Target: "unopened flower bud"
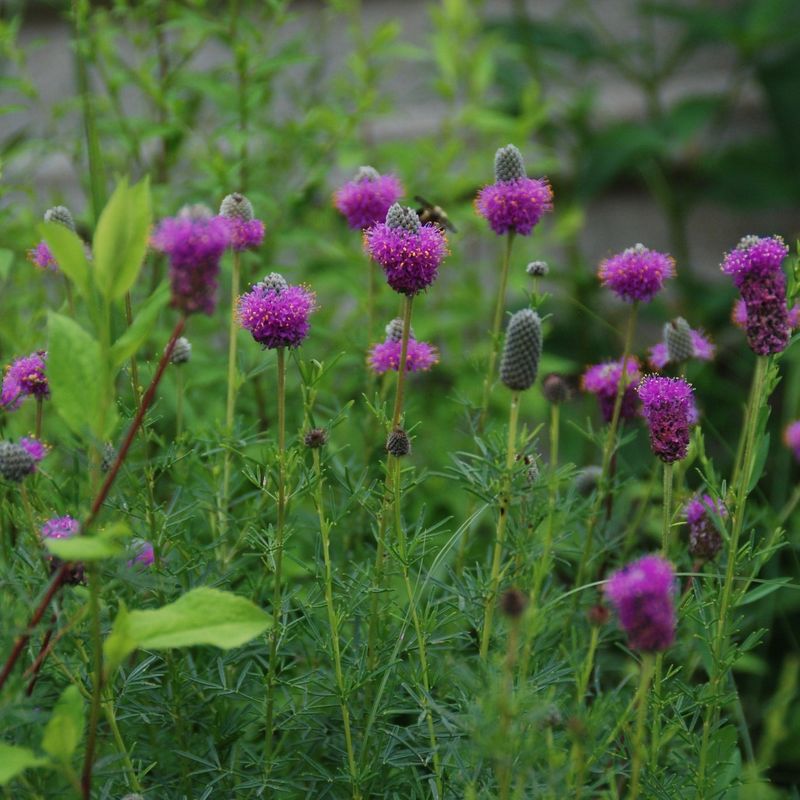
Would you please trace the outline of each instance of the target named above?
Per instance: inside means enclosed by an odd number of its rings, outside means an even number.
[[[323,428],[313,428],[306,432],[304,439],[305,446],[312,449],[321,448],[326,444],[328,437],[327,431]]]
[[[186,204],[179,210],[178,217],[183,219],[198,220],[209,219],[214,216],[212,211],[206,204],[200,203],[194,204]]]
[[[388,342],[398,342],[402,340],[403,328],[403,320],[400,318],[395,318],[385,326],[386,340]],[[409,336],[411,339],[415,339],[413,328],[410,328],[409,332]]]
[[[512,144],[510,144],[497,150],[495,156],[495,178],[497,182],[508,182],[517,180],[526,177],[526,172],[522,155],[518,148]]]
[[[526,270],[528,275],[535,278],[547,276],[549,269],[548,264],[544,261],[532,261],[527,265]]]
[[[11,482],[18,483],[36,470],[36,460],[30,452],[20,445],[4,440],[0,445],[0,476]]]
[[[586,496],[592,493],[598,486],[602,473],[601,467],[596,465],[591,465],[579,471],[575,477],[574,484],[576,489],[581,496]]]
[[[370,166],[364,165],[359,168],[355,176],[354,180],[358,183],[366,181],[379,181],[380,175],[377,170]]]
[[[555,405],[564,403],[570,400],[573,394],[572,389],[565,377],[558,373],[550,373],[544,377],[542,384],[542,392],[545,398],[551,403]]]
[[[279,294],[288,289],[288,284],[282,275],[276,272],[271,272],[262,279],[257,285],[269,291]]]
[[[62,205],[49,208],[44,214],[44,221],[56,223],[65,227],[75,233],[76,229],[73,217],[69,209]]]
[[[403,207],[398,203],[394,203],[388,210],[385,223],[388,228],[393,229],[402,228],[412,233],[416,233],[421,229],[421,224],[418,216],[415,210],[408,207]]]
[[[192,351],[192,346],[189,340],[184,337],[179,337],[176,341],[174,345],[170,360],[173,365],[180,365],[186,363],[190,360]]]
[[[669,363],[678,364],[691,358],[694,354],[694,347],[691,328],[684,318],[679,317],[665,324],[663,334]]]
[[[106,474],[111,468],[117,456],[117,452],[112,443],[106,443],[103,448],[102,452],[101,467],[101,471]]]
[[[244,221],[251,221],[254,217],[254,211],[251,202],[242,193],[236,192],[226,196],[222,201],[219,212],[221,216],[232,219],[238,219]]]
[[[510,588],[501,595],[500,602],[500,609],[504,615],[512,619],[518,619],[524,612],[528,604],[528,598],[523,592],[515,588]]]
[[[500,380],[512,391],[523,391],[531,387],[535,381],[542,347],[541,324],[539,316],[530,309],[524,309],[515,313],[509,321],[500,367]]]
[[[402,428],[397,428],[388,435],[386,446],[386,450],[388,454],[398,458],[408,455],[411,451],[411,445],[407,434]]]

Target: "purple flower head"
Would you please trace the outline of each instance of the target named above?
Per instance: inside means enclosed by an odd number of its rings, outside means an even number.
[[[403,187],[398,178],[392,174],[382,176],[371,167],[361,167],[353,180],[346,183],[334,193],[334,205],[347,219],[350,228],[364,230],[384,221],[389,208],[403,195]]]
[[[788,253],[788,248],[779,236],[768,237],[746,236],[739,243],[735,249],[726,254],[720,269],[732,277],[736,286],[740,288],[747,277],[767,277],[781,271],[781,266]]]
[[[689,329],[690,343],[690,352],[689,357],[704,361],[709,361],[713,359],[717,348],[712,342],[701,330]],[[648,360],[653,369],[662,370],[670,361],[667,341],[662,341],[650,348]]]
[[[133,547],[135,554],[133,558],[127,562],[128,567],[132,567],[138,564],[144,566],[151,566],[155,560],[154,548],[151,542],[141,540],[133,542]]]
[[[646,248],[641,243],[608,258],[601,262],[598,273],[602,285],[608,287],[621,299],[628,302],[649,302],[661,289],[665,280],[675,276],[675,261],[670,255]]]
[[[766,355],[782,352],[788,345],[791,335],[791,325],[786,304],[786,283],[784,273],[780,271],[765,275],[754,273],[746,275],[739,286],[746,311],[746,320],[745,329],[748,345],[757,355]]]
[[[524,236],[529,235],[545,213],[551,212],[553,205],[553,192],[547,180],[523,177],[510,181],[501,181],[482,187],[477,196],[475,202],[477,213],[488,221],[492,230],[499,235],[509,232],[514,232]]]
[[[67,514],[66,516],[53,518],[43,524],[40,530],[42,538],[59,539],[63,539],[70,538],[76,535],[79,531],[80,526],[78,521]]]
[[[377,224],[364,232],[364,244],[370,256],[383,267],[390,288],[401,294],[412,296],[431,285],[437,276],[439,265],[448,252],[446,235],[438,226],[431,224],[421,225],[416,212],[408,208],[404,209],[395,203],[387,213],[386,222]]]
[[[734,304],[731,314],[731,320],[734,325],[746,331],[748,318],[747,307],[744,300],[739,297]],[[788,324],[792,330],[797,330],[800,326],[800,305],[796,304],[788,310]]]
[[[25,437],[20,439],[19,444],[33,459],[36,464],[42,461],[48,453],[48,447],[37,439],[30,437]]]
[[[667,378],[653,375],[649,375],[642,380],[637,388],[637,392],[642,403],[642,413],[649,427],[651,449],[662,461],[669,463],[685,458],[688,449],[690,428],[697,414],[691,385],[679,378]]]
[[[628,644],[632,649],[647,652],[656,652],[665,650],[674,642],[676,625],[674,602],[676,583],[674,570],[670,562],[658,555],[649,555],[634,561],[611,575],[604,587],[605,594],[616,610],[622,627],[628,636]]]
[[[390,370],[399,372],[402,342],[388,339],[385,342],[373,345],[370,349],[368,357],[368,365],[376,374],[382,374]],[[438,363],[438,353],[435,347],[425,342],[409,337],[408,344],[406,366],[406,371],[411,372],[428,370],[432,365]]]
[[[172,294],[172,306],[188,314],[200,312],[212,315],[216,304],[217,280],[221,258],[230,241],[229,221],[221,217],[212,217],[190,212],[162,220],[151,237],[151,246],[167,255],[170,261],[170,278]]]
[[[300,345],[309,332],[308,315],[316,309],[315,295],[305,287],[300,285],[281,287],[277,274],[273,287],[262,282],[254,285],[250,291],[239,298],[238,305],[238,316],[242,327],[249,331],[255,340],[267,349],[286,347],[294,348]]]
[[[622,374],[622,359],[590,366],[581,378],[581,390],[597,395],[602,415],[605,422],[611,422],[619,384]],[[627,380],[623,394],[620,415],[620,419],[632,419],[636,414],[638,397],[636,393],[636,385],[641,377],[640,365],[635,357],[629,355],[625,367]]]
[[[0,405],[10,409],[17,409],[26,396],[32,396],[43,399],[49,397],[49,386],[46,375],[46,363],[47,353],[43,351],[38,351],[26,357],[19,358],[6,368],[0,393]]]
[[[41,241],[33,248],[27,251],[27,257],[30,262],[39,269],[57,272],[59,268],[58,264],[51,250],[45,241]]]
[[[717,502],[708,494],[694,496],[685,506],[684,513],[689,529],[689,551],[691,555],[704,561],[713,560],[724,544],[715,522],[715,517],[727,517],[727,510],[721,501]]]
[[[230,245],[232,249],[239,252],[256,248],[261,245],[264,238],[265,230],[264,223],[258,219],[244,220],[237,218],[223,218],[227,223],[230,240]]]
[[[792,450],[796,459],[800,462],[800,420],[796,420],[791,423],[785,428],[783,436],[784,443]]]

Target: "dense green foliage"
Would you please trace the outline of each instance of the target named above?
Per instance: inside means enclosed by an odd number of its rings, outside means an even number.
[[[560,408],[558,458],[553,463],[553,412],[537,386],[521,395],[516,460],[507,468],[510,391],[495,385],[485,431],[478,421],[503,244],[470,207],[478,187],[491,181],[494,148],[514,141],[526,155],[529,175],[549,175],[556,207],[530,237],[515,240],[505,310],[534,305],[543,319],[542,375],[554,370],[576,377],[588,363],[619,356],[628,309],[598,287],[595,265],[608,253],[584,252],[580,244],[586,216],[617,189],[647,193],[664,215],[679,276],[658,299],[641,310],[633,351],[643,358],[666,320],[679,315],[710,333],[719,347],[715,361],[687,366],[702,414],[688,457],[675,470],[672,541],[686,543],[681,507],[696,490],[728,497],[737,460],[753,473],[739,552],[698,568],[680,547],[672,553],[682,584],[678,633],[650,699],[641,797],[795,797],[800,779],[798,672],[797,466],[779,438],[786,422],[800,415],[800,353],[796,345],[765,366],[764,391],[750,403],[756,447],[736,458],[755,358],[728,319],[736,290],[692,258],[687,233],[689,218],[709,205],[766,212],[800,204],[800,125],[794,88],[800,78],[800,19],[791,0],[741,0],[725,15],[697,3],[630,3],[636,36],[615,37],[589,2],[570,3],[547,21],[528,17],[522,2],[501,19],[471,0],[431,3],[424,44],[410,45],[394,19],[368,31],[357,0],[333,0],[317,9],[319,30],[346,36],[346,52],[333,58],[307,36],[289,3],[115,2],[97,10],[80,0],[66,16],[74,33],[77,89],[48,113],[46,137],[23,130],[2,139],[4,220],[0,230],[0,353],[3,362],[46,348],[53,397],[44,404],[43,439],[53,447],[37,474],[20,485],[0,482],[0,659],[4,660],[46,590],[50,569],[37,530],[51,516],[86,518],[97,491],[105,442],[120,446],[177,320],[165,283],[167,259],[145,248],[151,223],[197,201],[216,207],[229,191],[244,190],[268,228],[263,246],[242,256],[242,288],[274,270],[315,290],[319,307],[308,339],[287,357],[285,465],[279,454],[276,356],[239,331],[235,427],[225,426],[231,255],[225,255],[217,313],[188,320],[192,361],[168,368],[92,532],[54,554],[86,562],[89,584],[62,588],[0,693],[0,782],[8,798],[76,796],[89,733],[98,722],[92,797],[117,798],[136,789],[146,798],[329,797],[362,797],[620,797],[629,792],[639,665],[616,624],[587,618],[609,571],[661,545],[661,465],[650,453],[643,423],[624,427],[613,480],[613,498],[596,529],[586,576],[574,585],[598,493],[581,494],[574,483],[580,468],[601,462],[606,433],[592,396],[579,396]],[[385,427],[392,410],[395,376],[376,380],[366,370],[368,269],[359,238],[331,206],[331,193],[363,163],[401,176],[408,190],[442,204],[457,227],[438,281],[415,302],[413,328],[440,349],[440,364],[407,380],[405,412],[414,450],[402,463],[402,493],[385,497]],[[55,152],[68,154],[86,199],[72,208],[93,259],[59,226],[39,225],[43,209],[62,201],[31,184],[29,164]],[[21,48],[22,15],[0,18],[5,119],[37,100],[26,70],[39,45]],[[397,116],[393,92],[406,64],[424,65],[430,81],[419,92],[443,113],[414,139],[382,132]],[[493,603],[492,551],[504,496],[509,510],[499,587],[519,586],[532,601],[518,625],[497,612],[487,659],[479,651],[487,601]],[[731,60],[730,82],[721,91],[667,102],[664,88],[680,68],[713,46]],[[642,119],[602,120],[601,84],[568,77],[584,73],[624,77],[645,109]],[[727,138],[745,79],[759,89],[763,119],[755,133]],[[279,626],[273,624],[280,471],[289,487]],[[2,438],[17,440],[35,428],[35,402],[0,415]],[[34,270],[24,252],[46,237],[68,277]],[[152,541],[158,559],[151,568],[129,565],[131,537]],[[399,296],[380,284],[376,331],[398,314]],[[391,507],[385,576],[376,583],[374,565],[382,519]],[[277,651],[273,737],[265,728],[271,645]],[[302,441],[315,425],[329,431],[328,445],[312,453]],[[31,668],[51,628],[55,644],[32,685]],[[534,284],[524,266],[536,257],[549,260],[549,276]],[[108,675],[101,692],[94,692],[100,636]],[[219,508],[226,457],[232,465],[229,505]],[[349,764],[342,706],[349,710],[355,765]],[[333,593],[328,597],[323,531],[329,535]],[[722,596],[731,557],[736,578],[728,601]],[[553,563],[542,557],[549,525],[553,531]],[[134,315],[130,327],[123,298],[129,289]]]

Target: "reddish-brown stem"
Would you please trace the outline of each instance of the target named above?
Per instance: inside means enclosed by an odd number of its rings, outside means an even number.
[[[81,534],[86,534],[94,521],[103,505],[154,396],[173,351],[175,343],[183,331],[187,319],[182,315],[174,328],[170,339],[162,355],[155,373],[113,463],[102,484],[87,516],[80,529]],[[17,637],[11,652],[0,673],[0,690],[6,682],[29,639],[33,629],[37,626],[69,571],[69,565],[65,562],[54,575],[45,594],[30,619],[23,633]]]

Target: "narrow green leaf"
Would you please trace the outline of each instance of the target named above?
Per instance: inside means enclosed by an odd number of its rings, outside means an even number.
[[[0,786],[4,786],[15,777],[28,768],[40,766],[48,763],[47,759],[35,755],[33,751],[27,748],[10,745],[0,742]]]
[[[135,283],[146,253],[152,218],[149,184],[147,179],[132,187],[128,186],[127,179],[123,179],[118,185],[102,212],[98,223],[93,242],[93,250],[95,262],[95,281],[102,294],[109,300],[121,298]]]
[[[225,649],[238,647],[262,633],[271,626],[271,617],[246,598],[212,588],[202,587],[191,591],[173,603],[156,610],[131,611],[121,608],[104,646],[105,655],[110,669],[114,669],[129,654],[138,648],[158,650],[199,645],[211,645]]]
[[[39,230],[53,254],[61,270],[71,280],[82,295],[87,296],[89,291],[90,269],[86,255],[84,243],[77,234],[59,223],[47,222],[40,225]]]
[[[102,393],[101,386],[100,344],[75,321],[65,316],[50,311],[48,315],[48,377],[54,407],[67,424],[75,433],[84,435],[98,417]]]
[[[120,366],[134,354],[145,340],[150,332],[160,311],[166,306],[170,296],[168,284],[165,282],[160,285],[156,291],[137,312],[132,324],[113,345],[111,349],[111,359],[115,368]]]
[[[785,577],[783,578],[776,578],[765,582],[759,585],[745,594],[737,604],[738,607],[744,606],[757,601],[771,594],[786,585],[791,583],[791,578]]]
[[[42,749],[55,759],[64,762],[69,762],[80,742],[84,731],[84,704],[77,686],[72,685],[65,689],[55,706],[53,713],[45,729],[42,741]]]

